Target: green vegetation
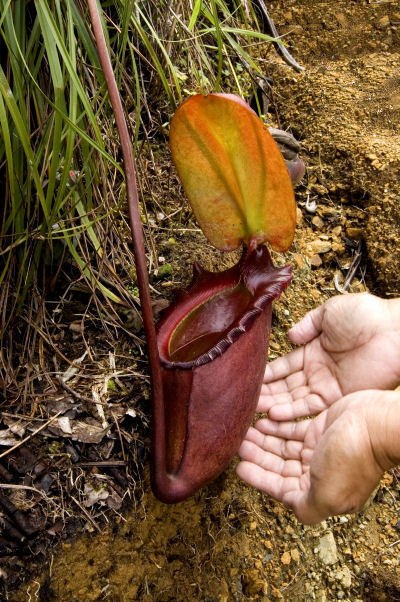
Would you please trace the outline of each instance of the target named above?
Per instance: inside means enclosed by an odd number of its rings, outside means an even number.
[[[131,306],[132,258],[127,238],[124,185],[113,118],[90,29],[86,6],[84,0],[0,0],[0,181],[3,194],[0,242],[0,340],[4,337],[16,316],[29,315],[28,324],[40,322],[39,301],[57,286],[57,294],[79,281],[79,286],[101,298],[107,311],[116,319],[115,306]],[[241,94],[262,75],[253,47],[271,39],[259,31],[254,14],[245,10],[246,3],[239,0],[144,1],[110,0],[101,2],[114,67],[132,132],[132,141],[138,155],[144,143],[163,140],[163,129],[177,104],[188,94],[228,88]]]

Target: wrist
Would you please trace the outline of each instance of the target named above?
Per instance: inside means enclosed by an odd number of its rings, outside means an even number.
[[[395,466],[400,464],[400,391],[375,391],[373,400],[365,405],[366,411],[366,418],[372,446],[376,460],[383,470],[387,470]]]

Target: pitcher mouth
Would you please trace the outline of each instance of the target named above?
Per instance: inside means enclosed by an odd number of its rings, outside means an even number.
[[[249,330],[257,317],[267,305],[277,298],[288,285],[291,279],[291,268],[287,266],[282,268],[274,268],[268,250],[264,245],[250,251],[244,251],[241,259],[235,266],[221,273],[209,272],[196,265],[192,284],[165,312],[158,326],[157,340],[162,365],[168,369],[178,368],[189,369],[208,363],[221,355],[240,337]]]

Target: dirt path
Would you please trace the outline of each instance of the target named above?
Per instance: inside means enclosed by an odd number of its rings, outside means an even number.
[[[302,143],[309,170],[298,192],[299,226],[295,244],[287,259],[295,267],[294,283],[276,307],[269,357],[276,357],[288,349],[285,332],[305,311],[341,290],[351,267],[357,268],[348,290],[359,291],[368,289],[389,295],[398,293],[400,276],[397,227],[399,223],[399,173],[400,141],[398,130],[400,114],[400,8],[397,2],[331,1],[285,1],[271,3],[271,11],[281,32],[287,32],[297,58],[307,69],[303,74],[295,74],[271,52],[266,69],[275,80],[274,95],[282,126],[290,128]],[[63,545],[43,575],[25,586],[14,599],[90,602],[101,600],[183,601],[278,600],[400,600],[400,572],[398,550],[400,535],[399,483],[396,474],[386,475],[368,508],[357,516],[343,516],[314,527],[302,527],[284,507],[239,483],[232,470],[194,498],[174,507],[162,506],[147,491],[136,510],[99,535],[86,535]]]

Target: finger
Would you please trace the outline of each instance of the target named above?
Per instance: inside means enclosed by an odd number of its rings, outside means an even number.
[[[304,345],[318,336],[322,330],[322,322],[325,309],[324,304],[308,312],[305,317],[292,327],[288,332],[289,339],[294,343],[300,345]]]
[[[306,395],[309,393],[309,389],[306,385],[306,377],[304,372],[300,371],[290,374],[287,378],[272,382],[262,384],[257,410],[259,412],[268,412],[270,408],[277,404],[291,404],[293,400]]]
[[[299,422],[292,421],[280,422],[265,418],[257,421],[253,428],[255,428],[265,435],[270,435],[288,440],[299,441],[303,441],[306,433],[312,421],[307,419]]]
[[[257,410],[258,413],[263,413],[268,412],[273,406],[278,405],[290,405],[294,402],[292,396],[288,391],[280,393],[274,394],[269,393],[267,387],[262,387],[260,396],[258,401]]]
[[[248,461],[266,470],[285,477],[300,477],[302,473],[302,466],[300,461],[296,460],[286,460],[279,456],[268,451],[264,451],[261,447],[250,441],[244,440],[241,445],[238,452],[239,455],[242,460]]]
[[[284,379],[290,375],[301,370],[303,366],[304,358],[304,353],[302,348],[299,348],[282,357],[278,358],[271,362],[267,363],[264,375],[264,383],[270,383]]]
[[[245,438],[246,441],[251,442],[263,450],[279,456],[285,460],[302,460],[302,453],[304,449],[303,442],[297,441],[287,440],[268,435],[265,435],[255,428],[251,427],[248,431]]]
[[[306,386],[307,380],[306,376],[303,370],[293,371],[287,376],[278,380],[269,382],[264,381],[261,389],[263,393],[267,393],[271,395],[279,395],[284,393],[291,392],[296,389]]]
[[[296,477],[284,477],[271,471],[265,470],[250,462],[245,461],[241,461],[236,468],[237,475],[245,482],[253,487],[270,495],[278,501],[282,501],[284,495],[289,491],[299,491],[299,479]]]
[[[309,394],[305,397],[293,401],[293,397],[291,394],[292,401],[279,403],[274,404],[269,400],[262,404],[268,406],[268,410],[262,410],[263,412],[268,411],[268,417],[275,421],[292,421],[301,418],[318,414],[327,408],[328,404],[317,394]]]

